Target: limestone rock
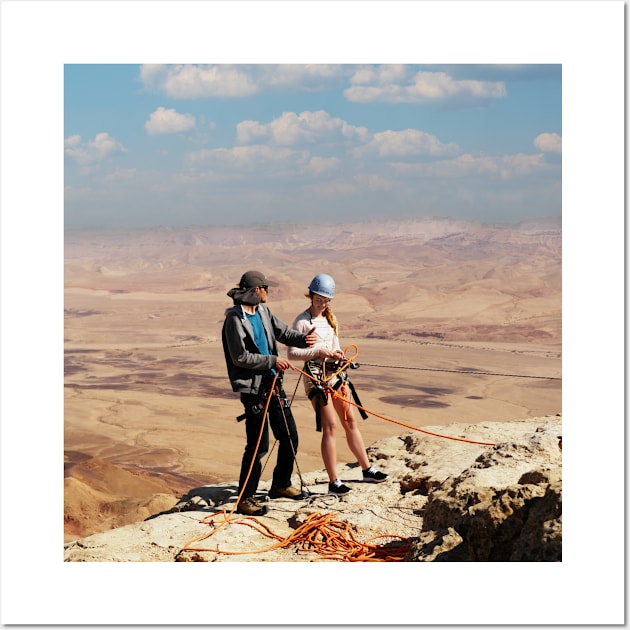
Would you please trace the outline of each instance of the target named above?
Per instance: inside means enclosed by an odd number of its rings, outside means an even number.
[[[526,420],[475,425],[456,424],[429,428],[433,434],[414,432],[378,441],[367,448],[371,460],[390,477],[382,484],[363,483],[357,462],[338,464],[339,477],[353,490],[342,498],[327,494],[328,479],[324,469],[299,475],[307,498],[300,500],[267,498],[270,481],[261,481],[259,499],[265,501],[269,511],[258,519],[262,527],[252,527],[233,511],[238,492],[235,483],[193,488],[171,507],[138,522],[65,544],[64,560],[71,562],[178,562],[306,562],[319,559],[315,553],[304,552],[286,540],[311,516],[325,513],[346,524],[360,542],[374,538],[385,547],[403,539],[407,552],[399,560],[428,562],[461,561],[560,561],[562,557],[562,485],[561,416],[551,416]],[[274,535],[272,541],[264,535],[265,528]]]
[[[413,544],[404,560],[412,561],[562,561],[562,519],[561,448],[554,430],[540,427],[535,433],[515,441],[500,444],[484,453],[471,466],[456,477],[448,479],[430,493],[423,516],[423,532]]]

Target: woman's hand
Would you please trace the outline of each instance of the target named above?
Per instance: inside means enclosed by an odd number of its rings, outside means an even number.
[[[323,360],[343,361],[345,358],[343,351],[339,350],[331,350],[323,348],[319,350],[319,357]]]

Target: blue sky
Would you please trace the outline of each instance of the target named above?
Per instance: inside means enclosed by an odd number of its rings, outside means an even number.
[[[211,225],[275,221],[310,222],[398,217],[436,216],[511,223],[529,218],[562,215],[562,68],[560,64],[509,65],[321,64],[235,64],[196,65],[64,64],[65,227],[122,227]]]

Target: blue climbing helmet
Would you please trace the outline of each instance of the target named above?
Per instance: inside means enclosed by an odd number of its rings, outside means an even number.
[[[309,285],[308,290],[313,293],[317,294],[330,299],[334,298],[335,285],[335,281],[330,275],[324,274],[319,274],[314,277]]]

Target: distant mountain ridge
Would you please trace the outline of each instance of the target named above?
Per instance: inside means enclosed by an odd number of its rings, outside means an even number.
[[[126,252],[146,262],[158,261],[162,268],[180,264],[182,259],[167,261],[164,257],[174,249],[184,248],[188,257],[185,262],[198,265],[209,264],[222,259],[220,248],[267,246],[288,251],[299,251],[302,256],[326,250],[340,253],[369,247],[396,244],[401,246],[434,244],[441,247],[457,243],[487,242],[520,244],[529,243],[531,239],[557,241],[561,236],[561,218],[546,218],[509,225],[436,218],[402,220],[388,219],[359,222],[346,222],[305,225],[284,223],[256,224],[245,226],[226,226],[171,228],[154,228],[143,230],[78,230],[65,232],[66,262],[85,255],[98,256],[102,251],[104,264]]]

